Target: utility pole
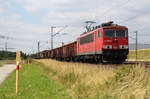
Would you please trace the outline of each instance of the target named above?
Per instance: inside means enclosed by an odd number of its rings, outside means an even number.
[[[8,47],[8,43],[6,41],[5,44],[4,48],[3,48],[6,53],[9,49],[16,49],[14,48],[10,48]]]
[[[137,58],[138,55],[138,51],[137,53],[138,47],[138,31],[135,31],[136,35],[136,62],[138,57]]]
[[[40,46],[40,42],[38,40],[38,56],[39,58]]]
[[[64,42],[62,42],[62,46],[64,46]]]
[[[60,33],[62,31],[67,27],[69,26],[63,26],[65,27],[62,26],[58,26],[60,27],[64,27],[57,32],[54,34],[53,33],[53,29],[57,27],[55,26],[51,26],[51,51],[53,48],[53,37]],[[65,32],[64,34],[66,34]]]
[[[51,26],[51,51],[53,48],[53,29],[57,27],[53,26]]]
[[[7,42],[5,42],[5,50],[7,53]]]

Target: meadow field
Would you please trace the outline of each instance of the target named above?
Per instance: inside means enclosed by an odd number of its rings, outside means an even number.
[[[21,69],[19,71],[19,91],[17,95],[16,92],[16,70],[12,72],[10,76],[0,85],[0,99],[71,99],[71,97],[67,94],[66,89],[64,86],[60,86],[54,81],[49,79],[48,73],[46,68],[40,64],[36,62],[32,62],[32,64],[26,65],[28,64],[23,64]]]
[[[137,55],[138,61],[150,61],[150,49],[141,49],[137,51]],[[129,50],[128,60],[131,61],[135,61],[136,59],[136,51],[135,50],[131,50],[130,52]]]
[[[150,99],[150,68],[145,68],[145,64],[128,65],[118,64],[114,65],[108,64],[96,64],[80,63],[70,62],[58,61],[50,59],[42,59],[36,60],[32,59],[29,65],[25,64],[23,64],[21,69],[20,70],[20,78],[19,82],[20,82],[19,92],[17,95],[15,92],[15,70],[0,86],[0,99],[44,99],[98,99]],[[138,53],[138,59],[141,61],[148,61],[150,58],[150,50],[139,50]],[[129,58],[129,60],[134,60],[135,56],[135,51],[130,51]],[[15,63],[15,61],[0,61],[1,64],[10,63]]]
[[[142,63],[137,66],[130,65],[126,66],[120,65],[116,65],[119,67],[113,68],[112,66],[92,64],[64,62],[60,62],[55,60],[47,59],[41,59],[39,60],[35,60],[43,64],[49,71],[49,79],[51,79],[55,81],[59,84],[67,87],[67,93],[73,97],[73,99],[148,99],[149,96],[150,98],[150,79],[149,74],[150,76],[150,71],[147,67],[146,69]]]

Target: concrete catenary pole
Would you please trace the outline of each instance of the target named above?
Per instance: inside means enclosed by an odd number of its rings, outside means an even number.
[[[40,55],[39,56],[40,49],[40,41],[38,41],[38,58]]]
[[[53,29],[57,27],[53,26],[51,26],[51,51],[53,48]]]
[[[138,47],[138,31],[135,31],[136,35],[136,62],[138,58],[138,51],[137,53]]]

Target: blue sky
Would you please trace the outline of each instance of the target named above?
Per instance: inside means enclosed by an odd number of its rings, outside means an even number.
[[[150,7],[150,0],[0,0],[0,35],[10,36],[14,39],[0,39],[0,48],[5,46],[5,42],[7,42],[9,48],[15,48],[14,51],[18,50],[22,50],[28,53],[35,52],[37,51],[37,42],[40,41],[41,43],[41,50],[50,48],[50,26],[69,26],[58,35],[54,37],[54,47],[60,46],[62,41],[66,44],[70,42],[75,41],[78,36],[84,31],[84,21],[91,20],[97,22],[96,24],[100,24],[112,20],[116,23],[127,26],[129,29],[129,35],[134,36],[134,31],[138,30],[139,40],[140,43],[150,43],[150,38],[149,40],[150,34],[149,35],[150,27],[150,15],[149,11]],[[63,27],[58,27],[53,31],[56,32],[58,31]],[[133,39],[129,39],[130,43],[135,42]],[[61,33],[67,33],[67,35],[61,35]]]

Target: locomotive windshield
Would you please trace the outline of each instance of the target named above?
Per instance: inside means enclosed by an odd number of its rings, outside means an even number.
[[[104,30],[104,37],[114,37],[115,35],[115,30]]]
[[[116,30],[116,37],[126,37],[126,31],[124,30]]]
[[[104,37],[126,37],[126,31],[124,30],[112,30],[108,29],[110,30],[104,30]]]

